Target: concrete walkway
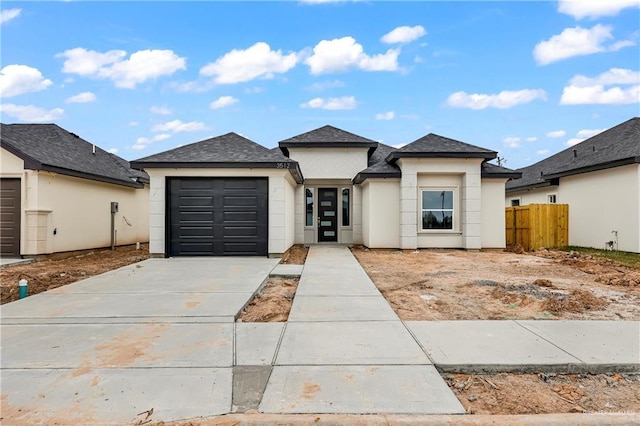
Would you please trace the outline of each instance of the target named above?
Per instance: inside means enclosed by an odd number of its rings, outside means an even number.
[[[245,258],[204,258],[152,259],[0,307],[2,347],[0,421],[5,424],[128,424],[150,420],[168,421],[256,410],[266,413],[373,413],[405,415],[462,414],[464,409],[436,371],[485,372],[497,371],[616,372],[640,370],[640,322],[546,321],[400,321],[346,247],[316,246],[311,248],[304,268],[282,268],[275,259]],[[291,276],[301,271],[302,275],[288,323],[234,323],[234,318],[270,275]]]

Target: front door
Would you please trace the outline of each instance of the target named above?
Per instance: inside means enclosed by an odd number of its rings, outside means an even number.
[[[337,242],[337,225],[338,221],[337,212],[337,188],[318,188],[318,242]]]

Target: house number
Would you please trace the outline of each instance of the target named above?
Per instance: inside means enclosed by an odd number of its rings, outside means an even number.
[[[276,163],[276,168],[281,169],[290,169],[291,167],[291,163],[287,163],[279,162],[281,163]]]

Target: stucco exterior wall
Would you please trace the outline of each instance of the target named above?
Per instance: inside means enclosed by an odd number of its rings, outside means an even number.
[[[165,245],[166,177],[267,177],[269,181],[269,231],[268,254],[279,255],[283,253],[293,244],[295,236],[295,215],[294,211],[295,199],[294,191],[295,183],[287,170],[269,169],[151,169],[146,170],[150,177],[151,184],[150,199],[150,222],[149,235],[150,253],[157,255],[165,255]]]
[[[537,204],[544,204],[548,203],[548,195],[554,194],[558,195],[558,186],[550,186],[526,191],[520,191],[506,194],[505,201],[505,206],[508,207],[512,206],[512,200],[519,200],[520,204],[518,205]],[[557,199],[557,203],[564,203],[558,199]]]
[[[481,249],[481,180],[480,171],[481,159],[424,159],[404,158],[397,161],[403,173],[400,183],[400,248],[405,249],[428,248],[456,248]],[[454,208],[459,218],[459,228],[449,231],[422,231],[419,226],[420,206],[420,190],[429,187],[437,187],[448,182],[445,186],[454,185],[459,185],[456,197],[458,204],[458,208]]]
[[[0,177],[7,178],[21,178],[24,171],[24,161],[3,148],[0,151]]]
[[[505,187],[506,179],[490,179],[481,179],[482,189],[481,188],[482,199],[482,221],[482,229],[481,240],[482,248],[504,248],[506,244],[505,225],[505,210],[502,204]]]
[[[370,248],[398,248],[400,245],[400,179],[369,179],[364,182],[362,190],[363,194],[362,200],[363,212],[363,244]]]
[[[368,148],[331,148],[324,147],[320,148],[289,148],[289,157],[299,163],[302,173],[306,180],[311,179],[352,179],[359,172],[367,168],[368,157],[367,156]]]
[[[558,190],[558,203],[564,203],[569,204],[569,245],[604,248],[605,242],[615,240],[615,236],[611,231],[617,231],[618,245],[619,250],[634,252],[640,252],[640,167],[636,164],[561,178]]]
[[[124,245],[149,241],[149,188],[138,189],[67,176],[48,172],[27,170],[24,175],[23,228],[21,234],[21,250],[23,255],[32,255],[106,247],[111,245],[111,216],[110,203],[114,201],[119,203],[119,211],[115,216],[116,245]]]

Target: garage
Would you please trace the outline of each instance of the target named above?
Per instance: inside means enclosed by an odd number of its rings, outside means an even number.
[[[183,177],[179,178],[168,178],[168,191],[167,222],[169,234],[167,240],[167,253],[172,256],[266,256],[268,252],[268,195],[269,187],[267,178],[194,178]]]
[[[20,256],[20,244],[21,190],[21,183],[20,179],[0,179],[0,254],[3,256]]]

